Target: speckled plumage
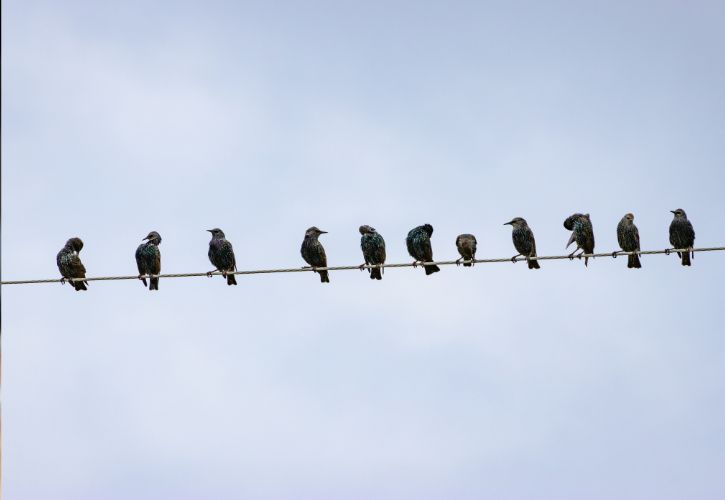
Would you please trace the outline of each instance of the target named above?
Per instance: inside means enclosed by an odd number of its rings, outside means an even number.
[[[670,242],[675,249],[690,249],[694,247],[695,233],[692,223],[688,219],[685,211],[681,209],[673,210],[674,217],[669,228]],[[683,266],[691,266],[690,251],[682,253],[678,252]],[[694,259],[694,253],[692,255]]]
[[[58,253],[56,259],[58,268],[64,279],[73,278],[86,278],[86,270],[80,259],[79,254],[84,245],[80,238],[75,237],[69,239],[64,246]],[[72,281],[71,283],[76,291],[87,290],[88,281]]]
[[[456,261],[457,265],[462,260],[471,261],[475,260],[475,256],[477,248],[477,241],[474,235],[470,234],[461,234],[456,239],[456,246],[461,257],[461,258]],[[474,264],[471,262],[463,262],[464,267],[470,267]]]
[[[633,222],[634,218],[634,214],[628,213],[619,221],[617,228],[617,239],[621,249],[628,252],[640,251],[640,241],[638,229]],[[627,268],[641,268],[641,263],[638,255],[634,254],[628,256]]]
[[[151,231],[144,239],[146,242],[138,246],[135,255],[137,265],[140,276],[149,275],[156,275],[160,274],[161,268],[160,260],[161,258],[158,246],[162,240],[160,235],[155,231]],[[149,290],[158,290],[159,277],[151,277]],[[147,285],[145,277],[140,277],[145,287]]]
[[[593,253],[595,244],[593,232],[593,228],[589,214],[573,214],[564,221],[564,227],[572,229],[572,234],[566,246],[568,247],[571,243],[576,242],[577,246],[577,250],[582,250],[582,254],[589,254]],[[585,257],[585,265],[588,265],[588,257]],[[576,250],[570,255],[573,256]]]
[[[433,227],[429,224],[416,227],[408,232],[406,243],[409,254],[418,262],[433,262],[433,257],[432,248],[430,239],[433,232]],[[425,268],[426,276],[441,270],[437,265],[426,265]]]
[[[225,237],[225,233],[220,229],[216,228],[208,231],[212,233],[212,238],[210,241],[208,255],[210,261],[216,268],[219,271],[226,275],[227,285],[237,285],[235,275],[226,273],[236,271],[236,261],[232,245]]]
[[[306,231],[301,247],[301,254],[303,258],[312,268],[327,267],[327,263],[326,254],[323,246],[319,241],[319,235],[327,233],[313,226]],[[323,270],[314,272],[319,272],[322,283],[330,283],[328,271]]]
[[[385,242],[382,236],[372,226],[364,225],[359,228],[361,235],[361,249],[365,260],[365,264],[372,265],[384,264],[386,259],[386,253]],[[373,268],[369,270],[370,278],[373,279],[381,280],[384,268]]]
[[[521,255],[527,258],[528,269],[541,269],[538,260],[531,260],[530,257],[537,257],[536,248],[535,237],[526,220],[520,217],[516,217],[503,225],[512,225],[512,240],[515,248],[519,254],[513,257],[512,260]]]

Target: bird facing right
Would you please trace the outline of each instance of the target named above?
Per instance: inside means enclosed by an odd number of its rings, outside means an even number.
[[[684,210],[680,208],[671,211],[674,215],[669,230],[669,237],[674,249],[687,249],[688,251],[682,253],[678,252],[683,266],[691,266],[691,262],[690,258],[691,250],[694,246],[695,234],[693,226],[688,219]],[[694,258],[694,251],[691,256]]]
[[[79,254],[84,245],[80,237],[69,238],[64,247],[58,253],[56,259],[58,268],[62,276],[61,283],[65,283],[65,279],[81,278],[85,278],[86,270],[80,259]],[[87,281],[70,281],[76,291],[87,290]]]
[[[301,248],[301,254],[303,258],[312,268],[327,267],[327,263],[326,254],[323,246],[319,241],[319,235],[328,233],[313,226],[306,231]],[[318,272],[322,283],[330,283],[328,270],[313,271]]]
[[[528,225],[526,220],[520,217],[516,217],[509,222],[503,224],[512,226],[512,238],[515,248],[519,253],[511,258],[514,263],[517,256],[523,256],[527,259],[528,269],[541,269],[537,259],[530,259],[537,256],[535,239],[532,231]]]
[[[158,247],[162,239],[158,232],[152,231],[141,241],[148,240],[140,245],[139,245],[136,251],[135,256],[136,261],[139,272],[139,277],[145,286],[148,286],[144,275],[158,275],[161,269],[160,262],[160,251]],[[158,290],[159,277],[151,277],[149,290]]]
[[[365,262],[361,267],[362,270],[365,265],[380,265],[385,263],[386,257],[386,253],[385,242],[382,236],[372,227],[368,225],[363,225],[358,229],[361,235],[361,247]],[[370,279],[382,280],[382,276],[383,268],[369,268]]]
[[[409,231],[406,239],[406,243],[409,254],[415,259],[413,266],[416,267],[418,263],[429,262],[433,262],[433,256],[431,243],[430,239],[433,232],[433,227],[429,224],[426,224],[416,227]],[[424,265],[426,276],[440,271],[440,268],[436,265]]]
[[[640,252],[640,239],[638,229],[633,222],[635,216],[631,213],[626,213],[617,225],[617,236],[618,242],[622,250],[628,252]],[[628,268],[642,268],[639,257],[636,253],[628,255]]]
[[[236,279],[234,274],[227,274],[236,271],[236,264],[235,257],[232,245],[225,237],[224,233],[220,228],[216,228],[208,230],[212,235],[209,245],[208,257],[211,263],[215,266],[216,270],[220,271],[227,281],[227,285],[237,285]],[[211,271],[206,274],[211,277]]]

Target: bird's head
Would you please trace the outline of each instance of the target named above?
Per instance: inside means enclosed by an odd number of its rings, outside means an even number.
[[[362,235],[367,234],[371,234],[376,233],[376,229],[368,225],[364,225],[360,226],[359,231]]]
[[[72,237],[74,238],[71,238],[67,241],[66,246],[70,248],[76,252],[80,252],[82,249],[84,245],[82,240],[81,239],[77,237]]]
[[[671,210],[671,211],[674,215],[675,219],[680,218],[686,219],[687,218],[686,214],[684,210],[680,208],[679,208],[675,210]]]
[[[219,238],[224,238],[225,236],[224,232],[220,229],[219,228],[216,228],[212,229],[206,230],[211,233],[214,239]]]
[[[628,213],[624,215],[624,219],[631,223],[634,219],[634,215],[632,213]]]
[[[328,233],[325,231],[321,230],[315,226],[311,226],[305,233],[305,237],[319,237],[319,235]]]
[[[425,225],[421,226],[423,230],[427,233],[429,237],[433,234],[433,229],[432,225],[428,224],[423,224]]]
[[[525,225],[526,225],[526,220],[520,217],[515,217],[510,221],[506,223],[503,224],[506,225],[511,225],[515,228],[521,227]]]
[[[161,244],[159,243],[163,240],[162,239],[159,233],[155,231],[151,231],[146,237],[142,239],[142,241],[147,240],[152,243],[156,245]]]

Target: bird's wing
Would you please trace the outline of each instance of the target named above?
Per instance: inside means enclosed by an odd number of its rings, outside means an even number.
[[[575,232],[572,231],[571,235],[567,243],[565,248],[568,248],[575,240],[576,239]]]
[[[74,277],[85,278],[86,270],[79,257],[76,253],[69,256],[68,263]]]

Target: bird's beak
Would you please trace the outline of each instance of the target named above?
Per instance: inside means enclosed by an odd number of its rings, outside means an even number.
[[[326,234],[329,232],[321,230],[320,229],[320,233],[322,234]]]
[[[207,230],[205,231],[212,232],[213,234],[213,230]]]
[[[675,214],[677,212],[674,210],[670,210],[671,213]]]
[[[512,221],[508,222],[503,224],[504,225],[512,225]]]
[[[144,241],[149,239],[149,236],[146,237],[141,240],[142,241]]]

